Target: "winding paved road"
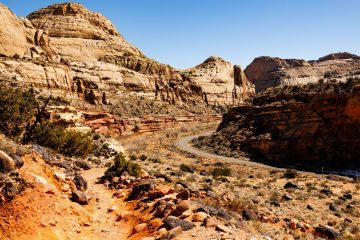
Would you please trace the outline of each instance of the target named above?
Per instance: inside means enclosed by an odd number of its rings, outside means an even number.
[[[192,140],[201,136],[208,136],[210,135],[214,132],[213,131],[200,134],[183,137],[179,139],[175,142],[175,146],[179,149],[181,150],[201,157],[213,159],[217,159],[226,163],[244,165],[255,167],[260,167],[272,170],[286,170],[283,168],[278,168],[259,163],[250,161],[245,158],[237,158],[227,157],[206,152],[203,151],[193,147],[191,144],[189,144]]]

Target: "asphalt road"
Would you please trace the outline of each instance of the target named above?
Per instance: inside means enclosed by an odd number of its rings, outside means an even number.
[[[180,138],[175,142],[175,146],[179,149],[186,152],[193,154],[197,156],[212,159],[216,159],[226,163],[244,165],[255,167],[259,167],[268,169],[273,170],[286,170],[282,168],[278,168],[259,163],[250,161],[245,158],[241,159],[242,158],[235,158],[218,155],[207,152],[205,152],[192,146],[190,143],[192,140],[201,136],[207,136],[212,135],[213,131],[209,132],[203,133],[202,134],[194,135],[189,136]]]

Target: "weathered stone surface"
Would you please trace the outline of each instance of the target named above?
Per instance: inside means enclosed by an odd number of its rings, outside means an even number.
[[[251,64],[245,69],[245,73],[250,82],[254,83],[256,87],[256,91],[258,92],[270,87],[275,87],[281,85],[291,85],[304,84],[312,82],[316,82],[321,79],[332,78],[336,78],[340,80],[346,80],[347,77],[352,76],[360,76],[360,60],[358,56],[348,53],[335,53],[323,57],[316,61],[307,61],[299,59],[285,59],[269,57],[261,57],[255,58]]]
[[[18,57],[22,58],[22,57],[30,52],[30,49],[28,45],[28,41],[26,32],[25,27],[21,20],[16,17],[7,7],[0,3],[0,15],[1,19],[0,28],[0,55],[8,57]]]

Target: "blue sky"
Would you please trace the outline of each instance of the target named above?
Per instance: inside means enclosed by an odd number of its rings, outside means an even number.
[[[148,56],[156,60],[180,68],[186,68],[199,64],[209,56],[214,55],[222,57],[227,60],[245,67],[257,56],[270,56],[288,58],[316,59],[329,53],[341,51],[347,51],[360,55],[360,0],[194,0],[77,0],[91,10],[99,12],[111,20],[124,37]],[[32,11],[60,1],[46,0],[37,1],[9,0],[0,0],[19,16],[25,16]]]

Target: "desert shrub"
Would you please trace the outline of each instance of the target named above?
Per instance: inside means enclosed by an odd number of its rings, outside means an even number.
[[[36,113],[37,113],[38,103],[33,93],[29,91],[21,91],[17,89],[13,89],[1,87],[0,90],[0,131],[9,136],[18,140],[24,134],[27,125],[31,123]]]
[[[222,167],[218,167],[214,168],[211,172],[211,175],[214,177],[227,176],[231,176],[231,169],[226,166]]]
[[[147,158],[147,156],[143,154],[139,157],[141,161],[145,161]]]
[[[101,139],[101,135],[97,133],[93,135],[93,140],[97,140]]]
[[[131,158],[129,159],[133,161],[137,160],[137,156],[133,154],[132,155],[131,154],[129,158]]]
[[[194,173],[194,169],[192,167],[185,164],[181,164],[180,166],[180,170],[184,172]]]
[[[87,134],[82,133],[74,131],[67,130],[60,126],[54,123],[48,122],[44,122],[36,127],[33,137],[33,141],[37,143],[42,146],[51,148],[65,155],[70,156],[84,157],[88,155],[93,149],[93,145],[91,137]]]
[[[128,172],[131,176],[138,176],[140,173],[141,168],[140,168],[139,164],[126,160],[125,156],[123,154],[119,154],[115,156],[113,164],[106,170],[104,177],[106,179],[111,179],[114,177],[121,177],[124,172]]]
[[[159,163],[159,164],[163,162],[158,158],[150,158],[149,161],[153,163]]]
[[[288,179],[292,179],[296,178],[298,174],[297,170],[293,169],[287,169],[284,174],[284,177]]]

